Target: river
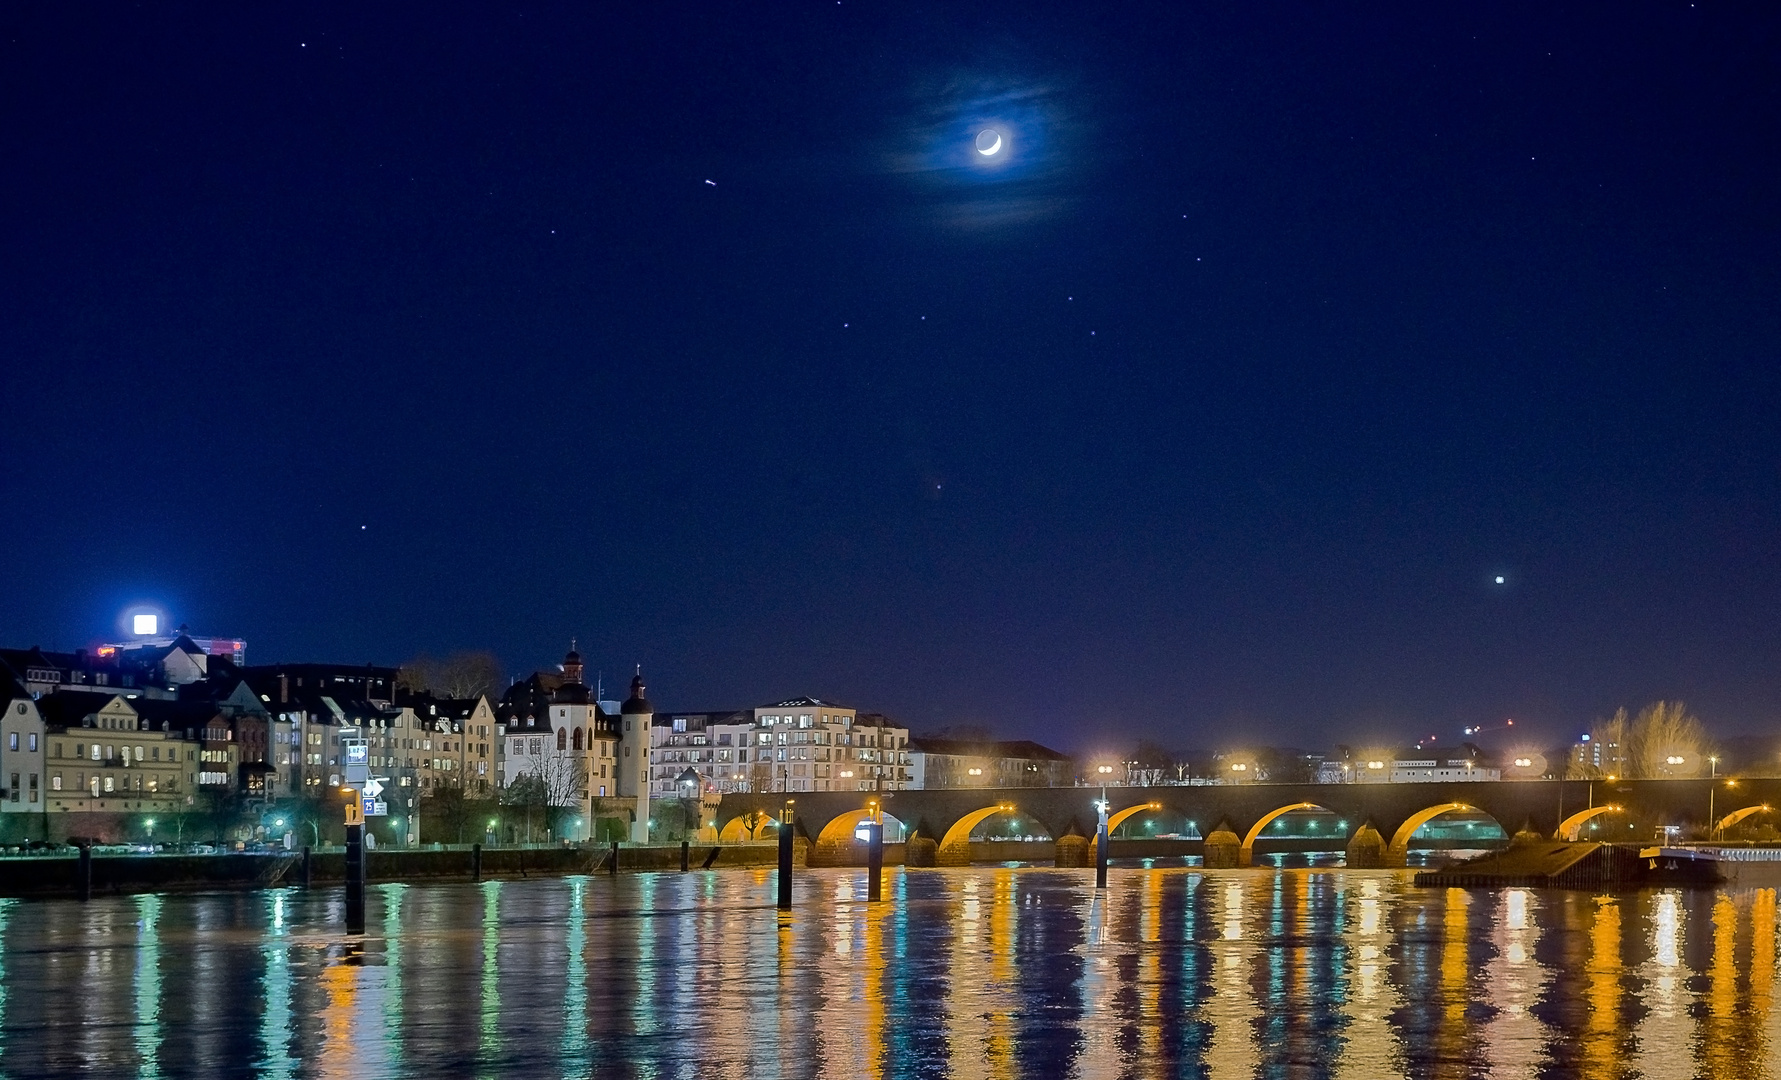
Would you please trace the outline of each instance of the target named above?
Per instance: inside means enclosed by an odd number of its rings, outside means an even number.
[[[1756,888],[1618,894],[1414,889],[1403,872],[1330,869],[1222,871],[1115,868],[1109,892],[1092,889],[1092,872],[986,866],[969,869],[886,871],[885,903],[866,904],[863,871],[801,871],[794,912],[784,919],[773,909],[773,874],[747,870],[372,888],[363,940],[341,935],[338,890],[152,895],[78,901],[0,901],[0,1076],[54,1076],[475,1077],[490,1076],[739,1077],[1767,1077],[1781,1080],[1781,1009],[1776,1008],[1776,891]]]

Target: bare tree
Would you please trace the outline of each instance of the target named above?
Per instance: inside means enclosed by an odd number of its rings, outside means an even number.
[[[586,764],[579,754],[569,750],[553,749],[547,750],[537,765],[541,778],[545,784],[550,805],[557,807],[579,807],[585,799],[588,778]]]
[[[742,816],[742,823],[748,831],[750,840],[758,839],[759,832],[769,824],[773,822],[773,818],[759,809],[752,809]]]
[[[437,813],[447,833],[453,837],[453,843],[463,844],[465,831],[477,811],[460,786],[452,785],[437,788],[425,798]]]
[[[1632,725],[1629,737],[1628,757],[1633,767],[1633,775],[1646,778],[1687,777],[1698,775],[1706,745],[1706,736],[1699,719],[1689,713],[1682,702],[1657,701],[1641,710]]]
[[[410,690],[427,691],[455,699],[466,699],[482,695],[492,695],[500,686],[503,676],[501,663],[493,653],[485,650],[460,650],[439,661],[424,652],[402,666],[398,678],[399,683]]]
[[[1681,702],[1658,701],[1646,707],[1630,720],[1626,708],[1618,709],[1612,718],[1596,723],[1590,731],[1588,759],[1574,764],[1567,774],[1580,778],[1656,778],[1696,776],[1701,770],[1707,740],[1703,727]]]
[[[540,813],[548,814],[549,802],[549,790],[544,780],[536,775],[529,773],[520,776],[506,786],[502,794],[502,803],[522,812],[525,823],[525,842],[531,842],[534,817]]]
[[[770,758],[764,760],[760,755],[769,754],[770,750],[763,749],[757,752],[756,760],[752,763],[750,773],[750,790],[754,793],[766,793],[773,791],[774,774],[773,763]]]

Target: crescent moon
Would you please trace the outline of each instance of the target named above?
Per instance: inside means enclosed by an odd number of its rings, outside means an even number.
[[[987,157],[995,155],[1001,149],[1002,143],[1002,139],[999,132],[990,131],[994,141],[986,148],[981,145],[981,136],[979,136],[977,149],[981,155]]]

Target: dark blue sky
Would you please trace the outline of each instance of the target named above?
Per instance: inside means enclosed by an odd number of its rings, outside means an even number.
[[[126,604],[153,601],[198,630],[245,636],[251,658],[397,662],[420,650],[492,647],[516,674],[558,659],[572,634],[609,675],[641,660],[664,706],[739,706],[806,692],[892,713],[917,727],[978,722],[1073,749],[1140,735],[1212,748],[1263,739],[1308,745],[1440,733],[1506,717],[1555,740],[1620,705],[1681,696],[1719,733],[1773,731],[1781,705],[1780,184],[1781,22],[1769,7],[1679,3],[1369,10],[1317,6],[890,5],[844,4],[429,7],[186,9],[15,5],[0,13],[0,347],[6,384],[3,638],[72,648],[108,636]],[[999,165],[975,159],[970,140],[985,125],[1008,133]]]

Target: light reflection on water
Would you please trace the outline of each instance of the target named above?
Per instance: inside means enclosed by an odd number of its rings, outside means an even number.
[[[1117,870],[1105,895],[1083,871],[987,868],[886,873],[886,903],[867,904],[862,871],[801,872],[796,912],[784,919],[772,909],[773,873],[753,870],[431,886],[378,885],[371,892],[362,942],[333,932],[343,917],[336,892],[139,896],[80,903],[0,901],[0,1075],[371,1077],[383,1076],[890,1077],[1418,1077],[1781,1077],[1781,1019],[1775,1002],[1777,896],[1767,888],[1619,894],[1413,889],[1398,872]]]

